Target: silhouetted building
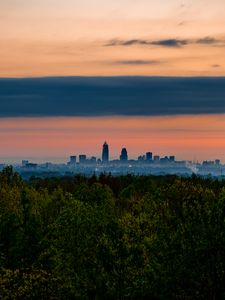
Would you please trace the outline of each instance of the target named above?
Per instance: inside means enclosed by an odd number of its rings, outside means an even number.
[[[146,155],[146,161],[152,161],[153,154],[151,153],[153,152],[147,152]]]
[[[38,165],[39,164],[33,163],[28,163],[28,165],[27,163],[25,167],[28,169],[32,170],[36,170]]]
[[[170,162],[175,162],[175,156],[170,156],[169,159]]]
[[[140,155],[139,157],[138,155],[138,160],[139,162],[142,161],[140,162],[145,161],[145,156],[144,155]]]
[[[128,160],[128,156],[126,148],[122,148],[121,155],[120,156],[120,160],[123,161],[127,161]]]
[[[155,155],[153,159],[155,160],[153,161],[159,161],[160,160],[160,156],[156,155]]]
[[[212,166],[216,163],[213,161],[203,161],[202,165],[205,166]]]
[[[105,163],[109,161],[109,147],[107,143],[106,142],[103,144],[102,153],[102,162]]]
[[[163,163],[168,163],[169,161],[169,160],[168,156],[164,156],[166,157],[160,158],[160,162]]]
[[[22,160],[22,166],[25,167],[28,163],[29,165],[29,161],[27,160]]]
[[[82,154],[80,155],[79,156],[79,163],[85,163],[87,159],[86,156],[87,155]]]
[[[93,156],[90,158],[90,162],[92,163],[96,163],[97,162],[97,158]]]
[[[221,164],[220,160],[218,158],[217,160],[216,158],[215,163],[217,166]]]
[[[70,159],[69,164],[71,165],[75,165],[76,163],[76,156],[70,156]]]
[[[45,166],[47,169],[51,168],[53,164],[51,162],[47,162],[46,161]]]

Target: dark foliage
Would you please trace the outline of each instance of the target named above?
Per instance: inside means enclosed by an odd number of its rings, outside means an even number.
[[[0,172],[0,299],[149,299],[225,299],[225,182],[212,179],[204,179],[194,176],[190,178],[180,178],[176,176],[128,176],[115,177],[103,174],[98,177],[94,176],[89,178],[81,176],[60,178],[40,179],[33,178],[28,182],[24,182],[10,166]]]

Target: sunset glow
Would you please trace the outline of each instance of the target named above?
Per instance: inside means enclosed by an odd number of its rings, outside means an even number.
[[[172,0],[168,1],[124,0],[107,1],[99,0],[70,0],[66,1],[58,0],[42,0],[38,1],[16,0],[0,1],[0,13],[1,40],[0,51],[0,77],[9,77],[50,76],[80,75],[85,76],[136,75],[156,75],[221,76],[225,75],[225,37],[224,33],[225,23],[225,2],[221,0],[194,0]],[[107,46],[116,40],[124,41],[137,40],[148,41],[148,43],[136,44],[126,44],[126,46]],[[182,46],[162,43],[158,45],[154,42],[169,40],[171,39],[186,41]]]
[[[100,158],[103,141],[107,140],[110,146],[110,155],[111,159],[118,157],[122,147],[127,146],[129,158],[137,158],[137,156],[151,150],[154,154],[165,155],[175,155],[180,159],[199,160],[220,158],[225,162],[225,115],[204,115],[200,116],[150,117],[131,117],[73,118],[36,118],[0,119],[0,136],[1,144],[0,157],[9,162],[15,161],[19,161],[23,158],[31,158],[37,161],[43,161],[48,158],[58,162],[66,162],[69,156],[84,153],[90,156],[95,155]]]

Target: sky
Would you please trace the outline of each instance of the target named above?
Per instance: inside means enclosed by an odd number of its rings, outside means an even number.
[[[117,0],[111,1],[105,0],[0,0],[0,77],[60,76],[72,75],[83,76],[138,75],[181,76],[220,76],[225,75],[225,0]]]
[[[18,162],[25,158],[35,162],[42,162],[46,161],[59,162],[64,162],[68,161],[70,155],[87,154],[89,157],[94,156],[101,157],[102,146],[105,139],[109,145],[110,159],[118,159],[123,146],[127,148],[129,158],[136,159],[138,155],[144,155],[147,151],[152,151],[154,155],[159,155],[163,157],[166,155],[175,155],[178,160],[188,159],[195,162],[209,159],[214,159],[221,158],[224,162],[225,136],[225,114],[221,115],[169,116],[157,117],[141,116],[117,117],[80,117],[22,118],[9,118],[0,119],[0,130],[1,152],[5,151],[4,157],[4,161],[9,163]]]
[[[0,0],[0,161],[15,161],[29,157],[38,161],[51,158],[61,162],[69,155],[83,153],[100,155],[103,142],[107,140],[111,148],[112,157],[117,157],[121,147],[127,146],[132,159],[146,150],[162,154],[174,154],[181,159],[213,159],[220,158],[225,162],[225,149],[224,145],[225,125],[223,121],[225,114],[225,0],[219,0],[103,0]]]

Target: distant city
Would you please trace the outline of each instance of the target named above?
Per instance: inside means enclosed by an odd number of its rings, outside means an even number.
[[[129,159],[128,151],[125,147],[121,149],[121,153],[118,159],[110,160],[110,149],[108,143],[104,142],[102,148],[101,159],[94,156],[89,157],[85,154],[73,155],[70,156],[67,163],[56,164],[51,162],[47,162],[39,164],[26,160],[22,160],[21,164],[14,164],[13,166],[23,177],[28,178],[31,176],[39,176],[43,177],[56,176],[66,176],[80,174],[90,176],[94,174],[98,175],[104,173],[109,173],[116,176],[129,174],[138,175],[159,175],[174,174],[184,176],[190,176],[194,174],[201,176],[210,176],[220,178],[225,178],[225,165],[221,163],[220,159],[218,159],[207,161],[203,161],[202,163],[184,160],[178,161],[174,155],[160,157],[160,156],[152,153],[151,151],[147,152],[143,155],[139,155],[137,159]],[[0,169],[4,168],[7,164],[0,164]]]

